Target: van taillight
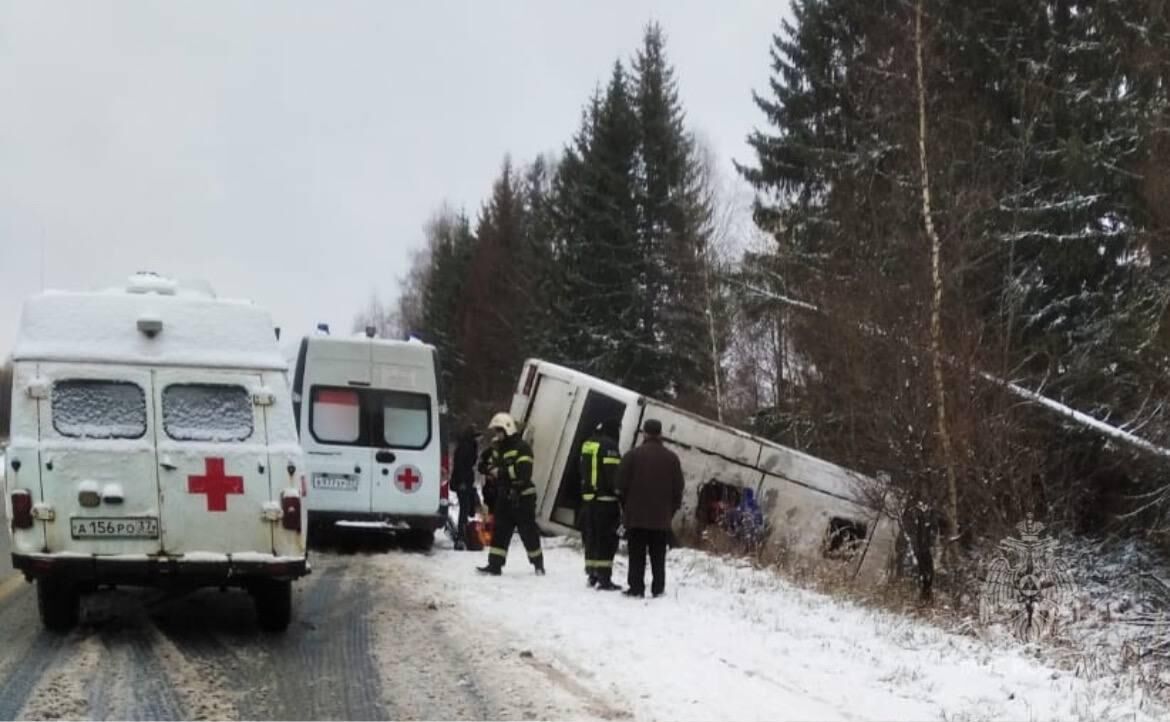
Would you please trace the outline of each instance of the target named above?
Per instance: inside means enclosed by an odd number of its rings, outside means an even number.
[[[444,452],[441,457],[441,473],[440,496],[441,500],[445,500],[449,498],[450,462],[450,455]]]
[[[11,523],[13,529],[28,529],[33,527],[33,523],[32,508],[33,506],[31,494],[26,490],[16,490],[11,495],[12,516]]]
[[[282,497],[281,504],[282,515],[281,519],[282,527],[287,530],[296,532],[300,532],[302,528],[301,523],[301,497],[294,495],[286,495]]]

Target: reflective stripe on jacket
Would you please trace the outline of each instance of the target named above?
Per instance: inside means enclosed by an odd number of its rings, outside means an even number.
[[[607,436],[595,435],[586,440],[581,446],[579,463],[582,497],[583,501],[616,501],[616,472],[622,460],[617,443]]]

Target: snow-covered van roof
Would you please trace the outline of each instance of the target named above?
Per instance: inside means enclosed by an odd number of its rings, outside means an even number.
[[[416,339],[400,340],[371,337],[359,333],[349,336],[333,336],[325,334],[305,336],[305,342],[313,348],[315,352],[327,357],[331,354],[340,354],[343,359],[356,352],[369,359],[368,354],[372,354],[375,361],[389,353],[405,354],[406,359],[415,356],[419,358],[430,359],[435,347]]]
[[[415,388],[419,390],[430,390],[437,386],[435,347],[416,340],[404,341],[385,339],[358,334],[350,337],[334,337],[327,335],[313,335],[304,337],[298,356],[294,386],[301,384],[307,372],[318,382],[339,374],[333,381],[343,383],[362,381],[371,383],[380,388]],[[313,371],[306,371],[306,366],[313,366]]]
[[[185,287],[162,277],[134,276],[126,288],[94,292],[49,291],[28,299],[24,304],[13,356],[15,361],[66,361],[267,370],[284,370],[288,368],[279,348],[270,314],[248,301],[216,299],[208,287]]]

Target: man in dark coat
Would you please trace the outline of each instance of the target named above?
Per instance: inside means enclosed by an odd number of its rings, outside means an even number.
[[[645,573],[646,557],[649,552],[652,572],[652,594],[656,598],[665,592],[665,557],[674,515],[681,507],[684,488],[684,480],[679,457],[663,445],[661,436],[662,428],[659,420],[647,419],[643,425],[644,443],[624,456],[619,467],[617,483],[617,491],[622,501],[629,553],[628,596],[643,597],[645,590]]]
[[[478,505],[478,496],[475,489],[475,471],[478,460],[478,434],[474,426],[468,426],[463,430],[458,439],[454,454],[450,488],[456,492],[459,506],[459,512],[455,548],[461,550],[467,548],[467,524],[469,517],[475,513]]]

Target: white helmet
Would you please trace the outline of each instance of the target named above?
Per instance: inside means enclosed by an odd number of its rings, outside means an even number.
[[[517,433],[517,427],[515,421],[509,414],[500,412],[493,416],[489,425],[489,429],[501,429],[506,436],[511,436]]]

